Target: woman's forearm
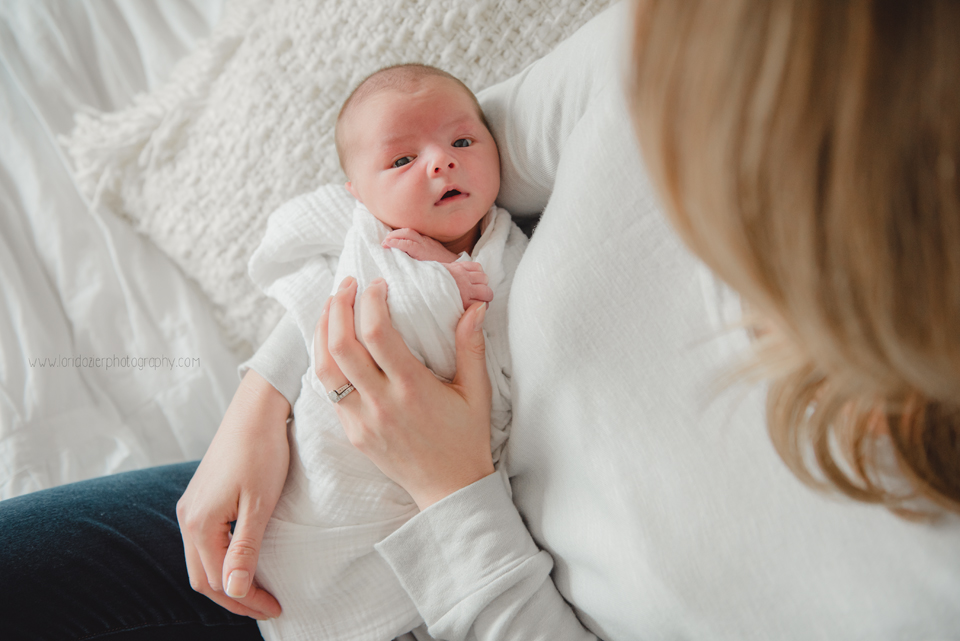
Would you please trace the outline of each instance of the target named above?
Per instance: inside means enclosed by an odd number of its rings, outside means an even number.
[[[501,474],[495,473],[445,498],[415,517],[375,547],[392,568],[426,622],[431,635],[453,641],[472,638],[482,641],[500,641],[542,639],[553,641],[596,641],[596,637],[584,628],[550,579],[553,561],[548,553],[538,548],[507,493]]]
[[[281,392],[254,370],[250,368],[244,376],[237,391],[226,412],[219,428],[236,429],[271,430],[284,429],[291,410],[290,404]]]

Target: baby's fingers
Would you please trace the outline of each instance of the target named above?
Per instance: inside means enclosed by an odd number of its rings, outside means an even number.
[[[411,228],[402,228],[391,231],[385,238],[384,242],[391,240],[405,240],[417,242],[423,240],[423,236]]]
[[[413,230],[404,228],[389,233],[384,239],[381,246],[387,249],[398,249],[408,254],[413,259],[423,261],[434,261],[442,263],[451,263],[457,260],[458,256],[444,247],[441,243],[430,237],[424,236]]]
[[[417,250],[423,246],[424,242],[424,238],[417,232],[408,228],[393,230],[385,237],[381,244],[385,248],[395,248],[410,254],[412,258],[419,259],[412,253],[417,253]]]
[[[382,247],[393,247],[410,246],[423,244],[424,238],[417,232],[411,229],[405,228],[395,230],[389,233],[384,239],[382,243]]]
[[[418,243],[409,239],[401,238],[385,238],[381,246],[386,249],[398,249],[406,253],[415,259],[420,260],[417,256],[420,252],[417,250],[422,246]]]
[[[471,305],[475,302],[484,302],[488,303],[492,301],[494,297],[493,290],[484,284],[482,285],[473,285],[471,288]],[[469,305],[465,306],[469,308]]]
[[[487,275],[482,271],[478,272],[468,272],[468,276],[469,280],[472,285],[487,285],[489,281]]]

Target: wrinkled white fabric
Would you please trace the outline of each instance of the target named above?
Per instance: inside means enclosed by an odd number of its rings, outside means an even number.
[[[291,463],[284,491],[264,536],[256,579],[282,603],[283,615],[259,625],[267,641],[279,639],[391,639],[421,623],[417,610],[389,567],[372,547],[418,513],[413,499],[348,442],[336,413],[314,371],[312,343],[314,328],[328,294],[348,275],[357,278],[359,293],[375,278],[384,277],[388,285],[388,301],[392,322],[416,357],[441,378],[450,381],[455,373],[455,328],[464,311],[456,281],[440,263],[413,259],[400,250],[382,248],[381,243],[390,230],[359,203],[354,205],[342,252],[334,239],[340,237],[346,214],[354,201],[342,186],[326,186],[290,202],[271,216],[265,238],[250,261],[250,274],[256,284],[290,310],[312,361],[303,374],[290,431]],[[503,488],[510,488],[501,456],[510,420],[510,365],[506,334],[506,302],[513,273],[527,241],[506,211],[493,206],[483,220],[483,232],[471,256],[462,253],[460,259],[480,262],[495,293],[485,320],[487,366],[493,387],[491,449]],[[336,275],[331,270],[339,257]]]
[[[74,112],[85,107],[107,110],[122,108],[139,91],[153,89],[168,76],[172,66],[207,34],[220,13],[220,0],[6,0],[0,3],[0,493],[1,499],[107,474],[199,458],[205,451],[237,385],[234,372],[243,355],[231,352],[218,334],[210,303],[170,259],[111,212],[91,205],[76,188],[77,177],[57,140],[71,129]]]

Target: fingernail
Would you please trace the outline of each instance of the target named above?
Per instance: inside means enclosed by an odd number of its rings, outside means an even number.
[[[487,303],[483,303],[483,304],[476,314],[475,317],[474,331],[480,331],[482,328],[484,320],[487,307]]]
[[[228,577],[227,585],[225,590],[227,595],[233,598],[241,598],[246,596],[249,589],[249,572],[242,570],[234,570]]]
[[[352,284],[353,278],[351,277],[346,277],[340,284],[338,290],[343,290],[350,286]]]

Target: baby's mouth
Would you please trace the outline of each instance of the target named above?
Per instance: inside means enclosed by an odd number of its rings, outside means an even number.
[[[454,189],[447,190],[435,204],[437,205],[444,204],[452,200],[460,200],[470,195],[468,193],[462,192],[458,189],[454,188]]]

